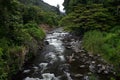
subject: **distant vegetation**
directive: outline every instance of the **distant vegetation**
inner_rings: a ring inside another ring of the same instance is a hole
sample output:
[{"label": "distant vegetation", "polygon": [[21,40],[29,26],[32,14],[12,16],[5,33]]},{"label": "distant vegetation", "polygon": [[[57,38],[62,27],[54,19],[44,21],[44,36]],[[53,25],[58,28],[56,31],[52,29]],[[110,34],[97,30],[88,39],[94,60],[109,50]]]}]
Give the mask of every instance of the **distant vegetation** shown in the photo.
[{"label": "distant vegetation", "polygon": [[92,54],[101,54],[103,57],[105,59],[110,63],[114,65],[116,67],[116,71],[120,74],[119,67],[120,69],[120,4],[120,0],[65,0],[64,2],[64,6],[67,14],[66,14],[65,18],[64,16],[60,22],[60,25],[63,26],[64,26],[65,30],[67,30],[74,33],[79,35],[83,35],[83,45],[86,50]]},{"label": "distant vegetation", "polygon": [[59,15],[59,9],[51,6],[47,4],[40,0],[5,0],[0,0],[0,80],[12,80],[11,77],[12,76],[18,72],[18,70],[21,70],[22,65],[23,67],[24,61],[30,60],[29,59],[37,54],[37,51],[41,49],[43,45],[43,42],[42,42],[45,36],[45,34],[43,30],[41,28],[40,24],[47,24],[51,26],[57,25],[58,23],[59,18],[60,20],[58,13]]}]

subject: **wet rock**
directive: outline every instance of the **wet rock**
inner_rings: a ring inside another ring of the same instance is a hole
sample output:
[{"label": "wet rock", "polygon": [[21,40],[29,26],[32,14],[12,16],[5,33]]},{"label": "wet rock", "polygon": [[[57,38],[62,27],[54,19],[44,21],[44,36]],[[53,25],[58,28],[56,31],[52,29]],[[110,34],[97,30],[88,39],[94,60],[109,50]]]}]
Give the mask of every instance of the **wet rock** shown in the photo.
[{"label": "wet rock", "polygon": [[93,73],[89,72],[86,74],[90,75]]},{"label": "wet rock", "polygon": [[90,62],[93,64],[95,64],[95,61]]},{"label": "wet rock", "polygon": [[71,49],[71,46],[66,46],[67,49]]},{"label": "wet rock", "polygon": [[46,45],[49,45],[49,42],[48,41],[44,41]]},{"label": "wet rock", "polygon": [[89,69],[91,72],[95,72],[95,66],[92,64],[89,65]]},{"label": "wet rock", "polygon": [[101,73],[102,71],[101,70],[97,70],[97,73]]},{"label": "wet rock", "polygon": [[114,75],[116,75],[116,72],[113,72]]},{"label": "wet rock", "polygon": [[98,57],[96,56],[94,56],[94,59],[98,59]]},{"label": "wet rock", "polygon": [[93,55],[91,54],[89,54],[89,57],[93,57]]},{"label": "wet rock", "polygon": [[106,70],[103,72],[106,74],[110,73]]},{"label": "wet rock", "polygon": [[83,74],[75,74],[74,76],[77,78],[82,77],[83,77]]},{"label": "wet rock", "polygon": [[89,76],[84,76],[84,80],[89,80]]},{"label": "wet rock", "polygon": [[74,80],[71,78],[71,74],[67,72],[64,72],[67,78],[67,80]]},{"label": "wet rock", "polygon": [[24,70],[23,73],[29,73],[31,71],[29,70]]},{"label": "wet rock", "polygon": [[38,78],[33,78],[27,77],[23,80],[42,80]]},{"label": "wet rock", "polygon": [[84,54],[85,50],[79,50],[80,54],[81,53],[83,52]]},{"label": "wet rock", "polygon": [[85,64],[90,64],[92,62],[90,61],[86,61]]},{"label": "wet rock", "polygon": [[54,74],[48,73],[44,73],[43,75],[42,73],[43,80],[58,80],[55,76]]},{"label": "wet rock", "polygon": [[86,56],[83,58],[88,59],[88,57]]},{"label": "wet rock", "polygon": [[63,72],[66,71],[64,72],[69,72],[70,65],[68,64],[63,64],[61,65],[60,65],[58,69]]},{"label": "wet rock", "polygon": [[81,68],[85,68],[85,65],[80,65],[79,67]]},{"label": "wet rock", "polygon": [[79,56],[83,57],[87,54],[82,54]]},{"label": "wet rock", "polygon": [[79,56],[75,56],[74,55],[75,59],[79,59]]},{"label": "wet rock", "polygon": [[101,70],[105,70],[106,68],[105,64],[104,66],[103,64]]},{"label": "wet rock", "polygon": [[101,57],[101,55],[99,54],[96,55],[99,57]]},{"label": "wet rock", "polygon": [[85,64],[86,59],[82,59],[82,63],[83,61]]},{"label": "wet rock", "polygon": [[101,67],[102,67],[102,64],[99,64],[96,66]]},{"label": "wet rock", "polygon": [[36,71],[38,71],[38,67],[34,66],[33,69]]},{"label": "wet rock", "polygon": [[47,63],[40,63],[39,66],[40,67],[42,68],[47,66],[49,64]]}]

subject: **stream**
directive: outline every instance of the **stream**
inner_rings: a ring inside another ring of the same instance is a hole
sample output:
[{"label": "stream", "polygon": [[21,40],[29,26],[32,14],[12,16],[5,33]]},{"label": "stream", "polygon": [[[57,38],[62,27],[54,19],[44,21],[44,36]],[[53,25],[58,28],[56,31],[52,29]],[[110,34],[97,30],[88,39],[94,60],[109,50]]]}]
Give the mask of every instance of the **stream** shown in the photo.
[{"label": "stream", "polygon": [[79,40],[79,38],[75,38],[71,35],[69,33],[65,32],[60,28],[59,28],[52,31],[47,34],[44,42],[47,44],[45,46],[41,53],[40,52],[32,63],[31,65],[27,65],[27,67],[24,67],[22,71],[16,76],[15,80],[108,80],[106,79],[110,80],[111,77],[114,77],[115,73],[116,74],[113,70],[113,66],[108,64],[102,59],[100,55],[96,55],[88,54],[81,46],[82,41]]}]

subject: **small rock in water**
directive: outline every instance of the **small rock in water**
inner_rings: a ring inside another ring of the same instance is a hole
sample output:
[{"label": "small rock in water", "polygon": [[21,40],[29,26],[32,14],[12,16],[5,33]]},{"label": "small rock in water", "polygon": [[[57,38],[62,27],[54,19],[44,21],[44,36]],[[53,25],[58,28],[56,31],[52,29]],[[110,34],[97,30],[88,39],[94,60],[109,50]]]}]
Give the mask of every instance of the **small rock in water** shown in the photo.
[{"label": "small rock in water", "polygon": [[96,55],[99,57],[102,55],[98,54]]},{"label": "small rock in water", "polygon": [[32,78],[28,77],[23,80],[41,80],[43,79],[36,78]]},{"label": "small rock in water", "polygon": [[84,68],[85,66],[86,65],[81,65],[80,68]]},{"label": "small rock in water", "polygon": [[54,74],[48,73],[44,73],[43,75],[42,73],[43,80],[58,80],[55,76]]},{"label": "small rock in water", "polygon": [[105,65],[102,65],[102,66],[101,70],[105,70],[106,69]]},{"label": "small rock in water", "polygon": [[101,70],[98,70],[97,73],[101,73]]},{"label": "small rock in water", "polygon": [[29,73],[31,71],[29,70],[24,70],[23,73]]},{"label": "small rock in water", "polygon": [[90,63],[89,70],[92,72],[96,71],[95,70],[95,66],[91,64]]},{"label": "small rock in water", "polygon": [[96,66],[100,67],[103,65],[99,64]]},{"label": "small rock in water", "polygon": [[71,49],[71,46],[66,46],[67,49]]},{"label": "small rock in water", "polygon": [[86,56],[83,58],[88,59],[88,57]]},{"label": "small rock in water", "polygon": [[81,57],[83,57],[87,54],[81,54]]},{"label": "small rock in water", "polygon": [[78,52],[85,52],[85,50],[81,50]]},{"label": "small rock in water", "polygon": [[109,72],[105,70],[104,73],[106,74],[110,73]]},{"label": "small rock in water", "polygon": [[89,76],[84,76],[84,80],[89,80]]},{"label": "small rock in water", "polygon": [[88,71],[88,75],[91,75],[93,73],[89,72]]},{"label": "small rock in water", "polygon": [[44,42],[46,43],[44,44],[49,45],[49,42],[47,41]]},{"label": "small rock in water", "polygon": [[90,61],[86,61],[85,64],[90,64]]},{"label": "small rock in water", "polygon": [[38,67],[34,66],[33,69],[38,70]]},{"label": "small rock in water", "polygon": [[116,75],[116,72],[113,72],[114,75]]},{"label": "small rock in water", "polygon": [[74,76],[77,78],[82,77],[84,76],[81,74],[75,74]]},{"label": "small rock in water", "polygon": [[89,57],[93,57],[93,55],[89,54]]},{"label": "small rock in water", "polygon": [[45,67],[49,64],[47,63],[40,63],[39,66],[41,67]]},{"label": "small rock in water", "polygon": [[95,64],[95,61],[92,61],[92,64]]}]

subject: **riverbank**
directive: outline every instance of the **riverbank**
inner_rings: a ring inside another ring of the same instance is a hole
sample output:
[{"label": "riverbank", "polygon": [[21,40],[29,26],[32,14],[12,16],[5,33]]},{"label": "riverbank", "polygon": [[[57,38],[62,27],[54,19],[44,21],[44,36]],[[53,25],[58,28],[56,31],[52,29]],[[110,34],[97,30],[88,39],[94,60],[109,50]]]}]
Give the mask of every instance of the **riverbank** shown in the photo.
[{"label": "riverbank", "polygon": [[66,57],[68,58],[68,63],[70,63],[71,68],[70,66],[71,75],[73,79],[74,80],[94,80],[92,79],[97,80],[111,80],[112,78],[116,78],[114,79],[119,80],[119,78],[117,78],[116,73],[115,71],[114,73],[114,67],[113,65],[108,63],[103,59],[101,55],[98,54],[94,55],[84,50],[83,46],[82,45],[82,39],[79,39],[79,37],[70,35],[68,36],[66,36],[64,40],[63,39],[64,45],[65,45],[67,49],[72,49],[73,51],[73,52],[70,56]]}]

